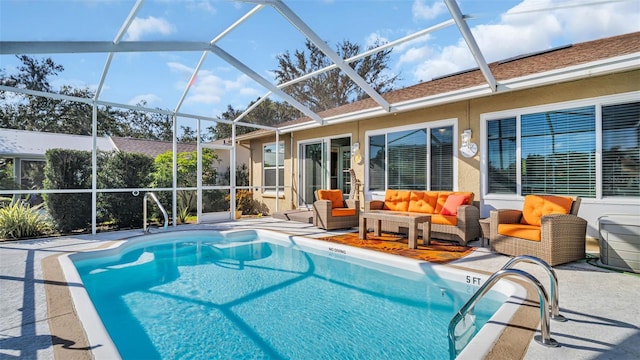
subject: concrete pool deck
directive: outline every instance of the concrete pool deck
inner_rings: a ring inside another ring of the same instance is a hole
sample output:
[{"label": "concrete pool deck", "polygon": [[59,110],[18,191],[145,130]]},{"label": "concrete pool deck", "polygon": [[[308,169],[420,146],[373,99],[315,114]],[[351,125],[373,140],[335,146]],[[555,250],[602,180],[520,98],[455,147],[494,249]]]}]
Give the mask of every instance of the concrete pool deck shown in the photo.
[{"label": "concrete pool deck", "polygon": [[[66,348],[65,358],[89,358],[86,344],[77,343],[66,337],[65,332],[52,331],[50,324],[59,323],[65,314],[46,296],[45,286],[62,289],[70,285],[43,271],[43,260],[52,256],[95,248],[115,240],[142,234],[141,230],[104,233],[18,241],[0,242],[0,359],[56,359],[56,349]],[[561,344],[559,348],[548,348],[531,341],[524,355],[510,358],[537,359],[640,359],[640,276],[611,271],[595,266],[593,262],[582,261],[554,267],[559,280],[560,313],[567,318],[567,322],[551,322],[551,336]],[[327,232],[311,225],[265,217],[239,221],[200,225],[183,225],[177,229],[268,229],[299,236],[320,237],[341,231]],[[450,265],[486,272],[495,272],[508,261],[508,257],[492,253],[486,248],[479,247],[474,253]],[[546,273],[532,264],[523,263],[517,266],[535,275],[546,287],[548,282]],[[83,331],[68,324],[64,331]],[[469,245],[480,246],[479,242],[473,242]]]}]

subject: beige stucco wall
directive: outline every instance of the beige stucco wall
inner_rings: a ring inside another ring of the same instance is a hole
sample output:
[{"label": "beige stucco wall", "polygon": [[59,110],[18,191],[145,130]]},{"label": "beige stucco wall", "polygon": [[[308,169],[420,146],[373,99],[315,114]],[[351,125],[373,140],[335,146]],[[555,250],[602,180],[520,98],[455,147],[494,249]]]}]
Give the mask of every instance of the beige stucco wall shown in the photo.
[{"label": "beige stucco wall", "polygon": [[[480,114],[500,111],[623,93],[640,90],[640,70],[621,73],[589,78],[530,89],[498,93],[490,96],[431,107],[419,110],[353,122],[326,126],[295,132],[293,136],[293,155],[291,151],[291,138],[289,134],[280,135],[280,139],[285,142],[285,196],[280,202],[280,211],[292,209],[297,191],[297,163],[292,159],[297,159],[297,142],[305,140],[337,135],[351,134],[352,142],[359,142],[364,156],[365,132],[372,130],[449,119],[457,119],[458,142],[460,142],[460,133],[465,129],[471,129],[473,134],[471,141],[480,145]],[[476,202],[480,198],[480,161],[481,155],[480,151],[472,158],[458,157],[458,190],[474,192]],[[251,141],[253,163],[252,168],[252,180],[254,185],[260,185],[262,180],[261,163],[262,159],[262,144],[275,141],[275,135]],[[364,173],[365,161],[362,165],[352,164],[358,178],[365,182]],[[263,201],[274,211],[275,199],[264,198]],[[261,199],[260,194],[255,194],[256,198]]]}]

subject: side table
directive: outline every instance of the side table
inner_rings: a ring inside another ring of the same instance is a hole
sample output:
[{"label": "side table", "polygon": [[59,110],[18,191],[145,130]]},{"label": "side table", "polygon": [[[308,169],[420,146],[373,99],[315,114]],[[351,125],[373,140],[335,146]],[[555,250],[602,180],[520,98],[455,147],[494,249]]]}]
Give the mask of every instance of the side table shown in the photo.
[{"label": "side table", "polygon": [[490,237],[490,218],[486,218],[482,219],[479,219],[480,228],[481,232],[481,246],[485,248],[485,241],[487,245],[488,245]]}]

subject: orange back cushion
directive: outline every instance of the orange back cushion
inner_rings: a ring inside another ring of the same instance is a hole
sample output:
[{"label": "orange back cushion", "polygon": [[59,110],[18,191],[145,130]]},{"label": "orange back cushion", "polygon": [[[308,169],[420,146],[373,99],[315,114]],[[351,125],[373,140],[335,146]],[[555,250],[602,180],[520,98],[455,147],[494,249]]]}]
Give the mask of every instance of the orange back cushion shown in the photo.
[{"label": "orange back cushion", "polygon": [[340,208],[344,207],[343,197],[341,189],[333,189],[331,190],[318,190],[318,200],[328,200],[332,202],[332,208]]},{"label": "orange back cushion", "polygon": [[401,211],[408,211],[410,199],[411,192],[407,190],[386,190],[385,197],[384,205],[383,210]]},{"label": "orange back cushion", "polygon": [[411,212],[417,212],[430,214],[434,213],[436,206],[438,196],[438,192],[422,191],[411,191],[410,196],[410,201],[408,211]]},{"label": "orange back cushion", "polygon": [[554,214],[569,214],[573,201],[573,199],[569,197],[549,195],[527,195],[525,198],[523,208],[523,215],[521,223],[530,225],[541,226],[541,217],[545,215]]}]

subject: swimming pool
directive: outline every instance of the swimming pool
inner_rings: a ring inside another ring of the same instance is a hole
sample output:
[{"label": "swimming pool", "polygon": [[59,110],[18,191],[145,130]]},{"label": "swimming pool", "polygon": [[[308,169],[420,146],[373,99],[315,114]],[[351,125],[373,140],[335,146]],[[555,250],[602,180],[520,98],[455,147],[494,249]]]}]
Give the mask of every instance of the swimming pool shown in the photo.
[{"label": "swimming pool", "polygon": [[[481,275],[394,256],[301,237],[293,237],[265,230],[251,231],[244,230],[231,232],[201,231],[179,231],[133,238],[114,248],[68,255],[78,272],[66,276],[83,282],[86,292],[81,288],[73,289],[72,296],[91,344],[104,344],[94,350],[97,358],[217,358],[226,359],[249,358],[289,359],[328,358],[448,358],[447,327],[452,316],[488,277]],[[508,316],[502,304],[520,290],[510,282],[501,282],[475,309],[475,332],[500,308],[501,317]],[[484,339],[479,348],[488,347],[482,331],[478,336]]]}]

